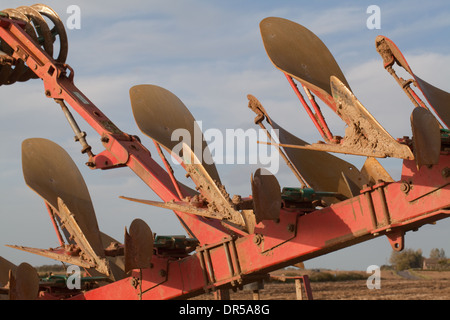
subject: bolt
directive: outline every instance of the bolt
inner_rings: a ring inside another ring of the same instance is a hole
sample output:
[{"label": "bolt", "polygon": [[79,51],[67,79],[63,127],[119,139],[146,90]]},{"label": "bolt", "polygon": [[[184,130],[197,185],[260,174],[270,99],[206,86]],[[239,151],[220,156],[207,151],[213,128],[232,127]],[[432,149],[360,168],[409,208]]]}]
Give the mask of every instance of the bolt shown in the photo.
[{"label": "bolt", "polygon": [[257,245],[261,244],[262,240],[262,235],[258,234],[255,234],[255,237],[253,238],[253,242]]},{"label": "bolt", "polygon": [[131,286],[135,288],[136,289],[138,287],[139,283],[139,279],[132,277],[134,278],[131,278],[130,282]]},{"label": "bolt", "polygon": [[166,277],[167,273],[164,269],[162,269],[159,271],[159,275],[162,277]]},{"label": "bolt", "polygon": [[293,224],[288,224],[287,229],[289,232],[294,232],[295,230],[295,225]]},{"label": "bolt", "polygon": [[403,181],[400,186],[400,190],[405,193],[405,194],[409,192],[411,188],[410,184],[404,181]]},{"label": "bolt", "polygon": [[450,168],[446,167],[447,168],[444,168],[441,172],[443,178],[449,178],[450,176]]}]

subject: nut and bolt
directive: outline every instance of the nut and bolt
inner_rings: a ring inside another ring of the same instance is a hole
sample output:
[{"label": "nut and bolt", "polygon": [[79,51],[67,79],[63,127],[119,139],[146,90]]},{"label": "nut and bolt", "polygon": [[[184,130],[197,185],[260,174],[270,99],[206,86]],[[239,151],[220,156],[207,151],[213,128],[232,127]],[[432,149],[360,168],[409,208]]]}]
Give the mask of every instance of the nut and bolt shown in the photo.
[{"label": "nut and bolt", "polygon": [[410,184],[407,182],[403,181],[400,186],[400,190],[405,193],[405,194],[409,192],[411,188]]},{"label": "nut and bolt", "polygon": [[263,240],[263,236],[260,234],[255,234],[254,239],[253,237],[253,242],[257,245],[261,244],[261,243]]}]

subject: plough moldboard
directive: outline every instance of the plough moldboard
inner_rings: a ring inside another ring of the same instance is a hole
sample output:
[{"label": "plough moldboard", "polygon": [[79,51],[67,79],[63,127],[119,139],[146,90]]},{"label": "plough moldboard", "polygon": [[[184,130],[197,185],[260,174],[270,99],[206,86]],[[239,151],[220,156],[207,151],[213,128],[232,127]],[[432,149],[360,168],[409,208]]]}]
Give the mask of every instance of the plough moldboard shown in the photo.
[{"label": "plough moldboard", "polygon": [[[49,250],[18,246],[11,247],[84,268],[90,277],[83,278],[83,288],[69,290],[56,280],[40,281],[34,269],[26,263],[17,266],[0,258],[0,293],[15,299],[166,299],[191,297],[209,291],[236,289],[262,278],[271,271],[329,253],[377,237],[386,236],[394,250],[403,250],[405,232],[447,217],[450,212],[450,133],[448,129],[450,116],[450,94],[433,86],[416,76],[400,51],[390,39],[380,36],[376,40],[376,49],[382,57],[382,66],[391,74],[415,105],[411,115],[412,137],[393,138],[358,100],[333,56],[322,41],[312,32],[299,24],[280,18],[265,18],[260,25],[262,39],[267,53],[274,66],[284,74],[324,140],[320,143],[310,144],[287,131],[270,117],[257,97],[248,94],[248,107],[257,114],[254,123],[264,129],[299,182],[299,187],[281,187],[274,175],[260,168],[251,176],[251,197],[229,196],[215,166],[199,155],[209,154],[204,138],[201,146],[193,146],[192,141],[184,141],[182,151],[175,155],[197,188],[193,190],[178,181],[165,155],[172,152],[176,143],[170,139],[173,130],[184,129],[193,135],[199,129],[194,118],[180,99],[167,89],[154,85],[137,85],[130,89],[131,110],[142,133],[152,139],[164,164],[159,165],[138,137],[122,131],[74,85],[74,72],[66,62],[68,41],[64,27],[56,12],[44,5],[35,6],[3,10],[0,17],[0,85],[7,85],[35,78],[42,79],[46,96],[60,105],[91,168],[103,170],[128,167],[158,195],[162,202],[123,197],[128,200],[173,210],[188,236],[156,236],[143,220],[135,219],[125,231],[124,238],[117,240],[101,232],[86,184],[76,164],[62,147],[47,139],[31,138],[22,143],[22,165],[25,183],[43,199],[59,240],[59,246]],[[320,109],[318,102],[332,109],[346,124],[345,137],[333,135]],[[98,133],[104,150],[93,150],[72,115],[74,110]],[[402,179],[394,181],[376,158],[403,158]],[[358,155],[367,159],[361,169],[330,153]],[[405,80],[397,76],[394,67],[404,68],[413,79]],[[411,83],[420,90],[426,101],[422,101],[412,88]],[[272,136],[266,124],[277,130],[278,137]]]}]

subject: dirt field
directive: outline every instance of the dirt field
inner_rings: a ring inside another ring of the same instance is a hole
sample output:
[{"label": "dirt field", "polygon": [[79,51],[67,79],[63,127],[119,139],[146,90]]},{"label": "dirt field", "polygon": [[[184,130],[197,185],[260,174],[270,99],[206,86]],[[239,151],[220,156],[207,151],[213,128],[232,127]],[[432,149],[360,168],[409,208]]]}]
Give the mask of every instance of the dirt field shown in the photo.
[{"label": "dirt field", "polygon": [[[398,274],[393,271],[382,271],[381,276],[381,288],[369,290],[366,284],[366,280],[334,281],[322,282],[311,282],[311,287],[314,300],[450,300],[450,271],[443,272],[431,271],[411,271]],[[295,286],[293,282],[286,283],[280,282],[266,282],[263,289],[259,291],[260,300],[296,300]],[[253,291],[239,290],[236,292],[230,291],[230,296],[231,300],[253,300]],[[195,299],[204,300],[214,299],[213,294],[205,294]],[[359,272],[366,278],[370,276],[364,272]]]}]

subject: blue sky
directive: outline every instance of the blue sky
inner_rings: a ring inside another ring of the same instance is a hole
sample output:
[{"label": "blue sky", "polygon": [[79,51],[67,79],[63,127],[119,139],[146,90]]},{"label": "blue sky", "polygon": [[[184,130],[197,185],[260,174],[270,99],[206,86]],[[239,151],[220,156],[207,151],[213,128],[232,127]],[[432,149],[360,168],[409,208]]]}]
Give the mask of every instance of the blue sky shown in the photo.
[{"label": "blue sky", "polygon": [[[171,91],[181,99],[204,128],[255,128],[253,121],[254,115],[247,107],[246,95],[250,93],[257,97],[276,121],[303,139],[312,142],[321,139],[284,77],[271,63],[265,52],[259,30],[259,22],[266,17],[275,16],[286,18],[306,26],[323,40],[335,57],[356,95],[366,107],[395,138],[410,134],[409,117],[413,109],[407,97],[383,68],[381,59],[375,49],[375,37],[380,34],[390,37],[401,49],[415,72],[424,79],[438,87],[450,92],[450,4],[446,1],[214,1],[184,0],[144,1],[140,0],[116,1],[45,1],[56,10],[64,22],[71,16],[65,11],[69,5],[78,5],[81,10],[81,29],[68,30],[69,42],[69,56],[67,62],[75,70],[75,83],[122,131],[139,135],[156,157],[151,141],[140,133],[132,116],[128,91],[133,85],[146,83],[159,85]],[[43,248],[56,247],[58,243],[41,199],[25,185],[22,174],[20,146],[23,140],[33,137],[52,139],[66,149],[80,168],[91,194],[101,230],[122,241],[124,228],[135,218],[143,218],[157,234],[184,234],[183,230],[172,213],[117,199],[120,195],[159,200],[130,170],[92,171],[84,167],[85,157],[80,154],[80,146],[73,142],[73,134],[57,104],[44,97],[44,90],[39,80],[0,87],[2,106],[0,113],[0,144],[2,148],[0,176],[0,255],[16,263],[24,261],[34,264],[53,263],[47,259],[16,251],[2,245],[13,244]],[[379,238],[305,262],[307,268],[319,267],[363,270],[369,266],[387,264],[391,251],[387,239]],[[450,221],[445,220],[406,235],[406,247],[416,249],[421,248],[426,256],[432,248],[443,248],[450,255],[449,231]],[[243,165],[220,165],[219,173],[230,194],[250,195],[250,175],[256,168]],[[377,4],[381,10],[381,30],[369,30],[366,25],[368,5]],[[97,153],[101,151],[99,137],[80,118],[79,125],[88,135],[88,141]],[[386,159],[382,161],[393,177],[399,179],[401,160]],[[283,186],[297,185],[295,179],[286,168],[282,168],[277,176]],[[35,1],[3,0],[2,8],[30,5]],[[344,128],[341,121],[330,115],[332,128],[342,135]],[[363,164],[359,157],[345,157],[359,167]]]}]

